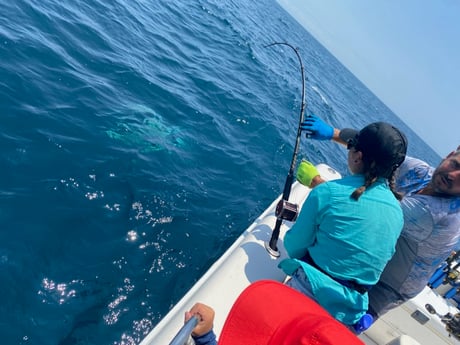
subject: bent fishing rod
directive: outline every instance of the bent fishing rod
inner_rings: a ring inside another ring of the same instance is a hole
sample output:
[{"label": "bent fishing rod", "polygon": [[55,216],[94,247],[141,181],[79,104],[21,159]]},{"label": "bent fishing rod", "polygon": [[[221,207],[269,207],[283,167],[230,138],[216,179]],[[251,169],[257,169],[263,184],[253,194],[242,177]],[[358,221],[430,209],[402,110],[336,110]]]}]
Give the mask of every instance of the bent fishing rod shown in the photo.
[{"label": "bent fishing rod", "polygon": [[292,185],[294,181],[294,174],[302,131],[301,124],[304,120],[304,113],[306,105],[305,98],[305,87],[304,66],[301,57],[297,48],[290,44],[285,42],[275,42],[264,47],[271,47],[277,45],[284,45],[294,50],[299,62],[302,81],[301,103],[297,133],[293,154],[289,171],[285,183],[281,200],[278,202],[275,213],[277,219],[269,242],[265,244],[265,248],[272,256],[276,257],[280,256],[277,246],[280,230],[283,220],[293,221],[297,218],[298,210],[298,205],[288,202]]}]

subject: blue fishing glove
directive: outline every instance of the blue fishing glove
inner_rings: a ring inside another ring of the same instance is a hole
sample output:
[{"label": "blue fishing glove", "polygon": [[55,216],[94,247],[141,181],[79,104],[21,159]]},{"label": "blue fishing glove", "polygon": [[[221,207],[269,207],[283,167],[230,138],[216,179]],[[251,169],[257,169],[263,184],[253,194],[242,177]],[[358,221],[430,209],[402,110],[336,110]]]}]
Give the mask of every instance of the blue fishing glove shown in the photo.
[{"label": "blue fishing glove", "polygon": [[314,177],[320,175],[318,171],[314,165],[310,162],[303,159],[299,165],[296,176],[297,180],[302,184],[308,187],[310,187],[312,181]]},{"label": "blue fishing glove", "polygon": [[307,116],[304,122],[302,122],[300,126],[302,130],[305,130],[307,135],[313,139],[324,140],[331,140],[333,136],[334,132],[334,128],[313,114],[312,116]]}]

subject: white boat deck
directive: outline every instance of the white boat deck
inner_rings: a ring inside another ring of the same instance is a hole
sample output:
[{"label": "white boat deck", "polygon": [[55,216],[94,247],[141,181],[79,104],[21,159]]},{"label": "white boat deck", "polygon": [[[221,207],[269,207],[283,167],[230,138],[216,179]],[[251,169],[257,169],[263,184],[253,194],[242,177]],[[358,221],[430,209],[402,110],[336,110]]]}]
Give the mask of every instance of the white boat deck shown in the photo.
[{"label": "white boat deck", "polygon": [[448,344],[455,345],[459,345],[460,341],[454,337],[449,335],[445,328],[445,324],[441,320],[440,316],[430,314],[425,307],[426,304],[431,304],[436,310],[438,314],[444,315],[448,313],[454,314],[460,312],[456,307],[437,293],[427,286],[419,295],[399,307],[392,310],[376,321],[365,333],[369,339],[373,339],[378,340],[377,344],[387,344],[392,340],[404,334],[410,335],[414,339],[422,345],[443,345]]}]

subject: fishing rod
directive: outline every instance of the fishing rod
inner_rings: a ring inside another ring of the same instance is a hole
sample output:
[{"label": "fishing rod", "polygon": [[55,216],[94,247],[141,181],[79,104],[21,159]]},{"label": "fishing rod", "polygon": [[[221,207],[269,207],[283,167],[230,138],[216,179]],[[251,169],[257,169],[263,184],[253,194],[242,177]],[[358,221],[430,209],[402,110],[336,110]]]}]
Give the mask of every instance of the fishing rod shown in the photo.
[{"label": "fishing rod", "polygon": [[281,200],[278,202],[275,213],[277,219],[269,242],[264,244],[266,249],[273,257],[279,257],[280,254],[277,247],[277,243],[279,236],[281,227],[283,220],[293,221],[297,218],[298,212],[298,205],[288,202],[292,185],[294,181],[294,174],[302,131],[301,124],[304,120],[304,111],[306,106],[305,97],[305,87],[304,66],[301,57],[297,48],[290,44],[285,42],[275,42],[264,47],[271,47],[277,45],[284,45],[294,50],[299,62],[300,66],[302,82],[301,103],[297,133],[295,145],[290,167],[285,183]]},{"label": "fishing rod", "polygon": [[196,327],[199,321],[199,318],[195,315],[193,315],[182,327],[178,332],[176,335],[169,344],[170,345],[182,345],[186,344],[187,341],[194,328]]}]

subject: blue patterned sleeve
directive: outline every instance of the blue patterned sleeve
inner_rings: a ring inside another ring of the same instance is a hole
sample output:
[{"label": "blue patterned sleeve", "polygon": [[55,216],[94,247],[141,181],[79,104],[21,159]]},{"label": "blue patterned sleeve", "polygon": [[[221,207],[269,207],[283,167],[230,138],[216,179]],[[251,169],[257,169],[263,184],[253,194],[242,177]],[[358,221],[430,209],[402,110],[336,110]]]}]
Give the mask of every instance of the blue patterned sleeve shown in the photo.
[{"label": "blue patterned sleeve", "polygon": [[192,337],[195,342],[195,345],[217,345],[216,336],[212,329],[211,331],[209,331],[209,332],[197,337]]}]

